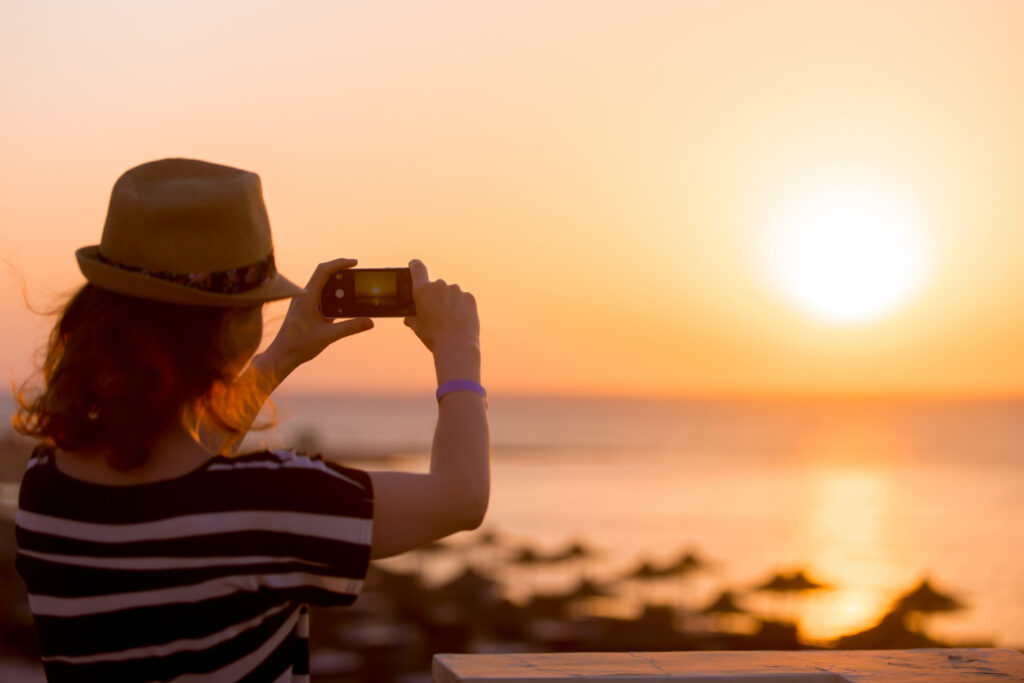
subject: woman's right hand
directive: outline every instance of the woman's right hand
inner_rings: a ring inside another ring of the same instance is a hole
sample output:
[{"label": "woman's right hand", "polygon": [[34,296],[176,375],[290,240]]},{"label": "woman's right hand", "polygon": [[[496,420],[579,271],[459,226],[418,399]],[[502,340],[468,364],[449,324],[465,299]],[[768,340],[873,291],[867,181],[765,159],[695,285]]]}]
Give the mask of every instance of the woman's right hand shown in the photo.
[{"label": "woman's right hand", "polygon": [[[455,284],[449,285],[443,280],[429,281],[426,267],[421,261],[413,259],[409,264],[412,279],[413,297],[417,313],[403,320],[434,355],[439,364],[443,361],[446,368],[451,367],[455,374],[460,374],[454,367],[461,365],[462,375],[474,376],[440,377],[442,367],[438,367],[440,381],[451,379],[472,379],[479,382],[480,327],[475,298],[472,294],[463,291]],[[472,364],[475,359],[476,371],[472,371]]]}]

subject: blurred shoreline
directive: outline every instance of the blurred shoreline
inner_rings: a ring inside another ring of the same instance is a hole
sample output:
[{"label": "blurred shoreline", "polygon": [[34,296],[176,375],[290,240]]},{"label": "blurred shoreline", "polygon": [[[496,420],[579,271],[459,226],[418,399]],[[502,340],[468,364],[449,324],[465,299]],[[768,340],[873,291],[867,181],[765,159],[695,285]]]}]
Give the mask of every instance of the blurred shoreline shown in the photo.
[{"label": "blurred shoreline", "polygon": [[[647,647],[659,642],[671,648],[786,648],[842,646],[839,639],[878,627],[876,647],[918,644],[1024,646],[1005,625],[1020,602],[1012,597],[1020,562],[1013,551],[1024,467],[1024,400],[885,399],[820,402],[811,399],[735,400],[495,397],[490,405],[494,438],[492,509],[484,528],[506,530],[515,546],[481,563],[463,550],[480,540],[471,534],[458,534],[443,552],[420,552],[374,565],[411,591],[402,598],[388,582],[359,599],[365,609],[322,618],[336,627],[323,647],[341,649],[357,624],[380,624],[423,649],[442,631],[466,648],[519,647]],[[280,422],[274,430],[253,435],[264,442],[243,447],[292,446],[360,468],[417,471],[426,467],[437,403],[430,397],[285,396],[279,400]],[[465,601],[445,602],[432,593],[468,570],[499,584],[492,607],[520,629],[495,639],[494,624],[471,624],[459,631],[443,615],[464,615]],[[927,577],[961,597],[965,608],[923,617],[892,614],[891,603]],[[685,579],[622,580],[627,570],[665,566],[666,541],[706,553],[720,570],[689,574]],[[8,526],[31,443],[8,434],[0,440],[0,518]],[[578,574],[558,564],[515,560],[528,547],[539,558],[549,557],[581,530],[606,552]],[[802,569],[831,588],[779,593],[751,591],[755,580]],[[558,597],[584,578],[597,586],[617,585],[618,594],[578,604]],[[32,624],[22,603],[4,617],[5,643],[24,643]],[[705,618],[695,614],[727,591],[747,613]],[[827,624],[830,614],[859,614],[846,628]],[[770,555],[751,551],[769,538],[784,551]],[[20,595],[22,584],[9,565],[7,594]],[[646,644],[624,635],[642,625],[651,630]],[[1004,635],[994,638],[993,617],[1002,619]],[[13,536],[0,553],[13,562]],[[970,539],[975,547],[950,545],[957,539]],[[21,645],[4,646],[14,657]]]}]

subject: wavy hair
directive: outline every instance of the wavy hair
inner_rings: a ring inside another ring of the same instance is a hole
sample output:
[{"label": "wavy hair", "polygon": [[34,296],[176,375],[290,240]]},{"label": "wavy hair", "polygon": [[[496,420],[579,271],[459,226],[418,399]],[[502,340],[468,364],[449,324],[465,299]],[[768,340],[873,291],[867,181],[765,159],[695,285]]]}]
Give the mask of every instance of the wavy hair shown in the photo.
[{"label": "wavy hair", "polygon": [[14,393],[18,407],[12,419],[13,428],[20,434],[39,438],[64,450],[103,448],[108,466],[126,471],[144,462],[157,436],[185,415],[200,416],[233,439],[242,437],[249,425],[238,406],[243,398],[232,393],[232,359],[225,357],[224,330],[230,308],[189,306],[158,302],[122,295],[86,283],[57,312],[58,320],[48,339],[41,371],[45,386],[32,398],[27,398],[27,381]]}]

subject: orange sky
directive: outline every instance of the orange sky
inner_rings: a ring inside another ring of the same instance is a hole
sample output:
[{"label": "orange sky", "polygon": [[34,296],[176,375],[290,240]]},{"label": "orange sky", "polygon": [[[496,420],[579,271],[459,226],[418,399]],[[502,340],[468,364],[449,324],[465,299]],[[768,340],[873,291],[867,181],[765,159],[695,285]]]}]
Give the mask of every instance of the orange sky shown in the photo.
[{"label": "orange sky", "polygon": [[[711,393],[1020,393],[1024,388],[1024,6],[1018,2],[588,2],[442,3],[224,2],[0,2],[0,254],[26,275],[33,303],[81,284],[73,249],[98,242],[111,184],[122,171],[145,160],[189,155],[261,173],[281,271],[302,283],[320,259],[355,256],[366,266],[402,265],[417,256],[437,275],[475,292],[481,308],[486,383],[492,392]],[[783,191],[817,177],[850,172],[903,192],[920,207],[934,253],[934,268],[916,296],[886,318],[839,328],[815,319],[779,295],[759,271],[757,244],[771,205]],[[384,321],[368,334],[343,342],[289,380],[291,389],[425,391],[433,382],[428,356],[400,321]],[[0,354],[9,377],[21,379],[47,326],[24,309],[13,276],[4,271],[1,304]]]}]

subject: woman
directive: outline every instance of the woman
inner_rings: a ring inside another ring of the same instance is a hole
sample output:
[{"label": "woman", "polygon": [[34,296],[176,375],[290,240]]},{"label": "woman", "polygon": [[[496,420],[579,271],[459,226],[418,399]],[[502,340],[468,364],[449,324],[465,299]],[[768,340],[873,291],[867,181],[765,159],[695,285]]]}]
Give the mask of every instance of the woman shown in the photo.
[{"label": "woman", "polygon": [[[18,570],[26,583],[46,673],[51,680],[305,681],[308,666],[306,604],[345,605],[355,600],[370,560],[394,555],[482,523],[489,492],[489,440],[484,389],[480,385],[479,325],[474,297],[441,280],[429,281],[423,263],[410,262],[417,315],[404,320],[433,354],[438,383],[439,412],[429,473],[365,472],[289,450],[232,455],[267,397],[290,372],[337,340],[373,328],[370,318],[333,322],[319,315],[319,293],[332,272],[356,265],[350,258],[320,264],[303,290],[277,273],[258,176],[238,169],[186,159],[166,159],[130,169],[115,184],[100,245],[79,249],[76,257],[88,282],[69,300],[50,338],[43,373],[47,385],[30,401],[23,398],[14,426],[43,441],[34,451],[22,483],[17,520]],[[265,352],[253,357],[261,339],[263,303],[292,298],[280,331]]]}]

